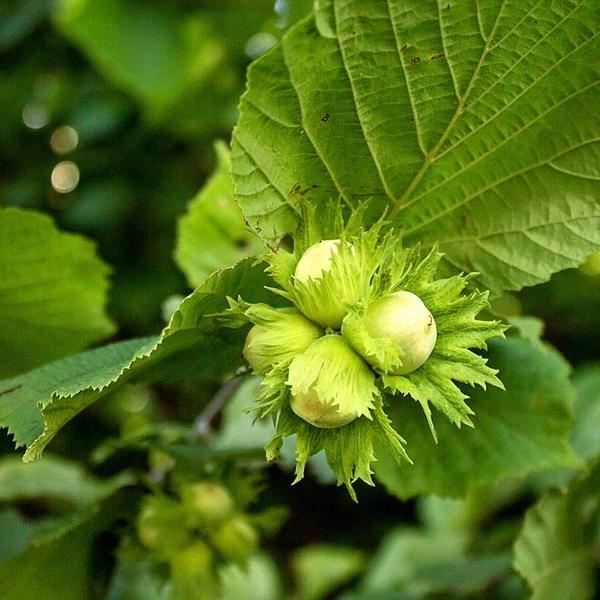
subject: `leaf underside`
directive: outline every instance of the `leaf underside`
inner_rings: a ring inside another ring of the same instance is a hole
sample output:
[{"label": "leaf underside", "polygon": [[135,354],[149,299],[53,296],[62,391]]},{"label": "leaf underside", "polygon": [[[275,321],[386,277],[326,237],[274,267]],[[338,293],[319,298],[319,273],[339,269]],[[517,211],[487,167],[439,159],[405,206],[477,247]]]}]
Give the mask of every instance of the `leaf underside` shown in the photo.
[{"label": "leaf underside", "polygon": [[[191,370],[206,374],[212,372],[217,379],[224,376],[223,365],[227,364],[231,370],[240,364],[241,358],[242,332],[220,331],[218,321],[209,315],[222,311],[227,305],[226,296],[241,294],[256,301],[273,300],[263,287],[269,282],[262,265],[251,259],[246,259],[235,266],[215,273],[183,301],[160,336],[135,339],[117,343],[66,358],[43,366],[18,377],[0,382],[0,427],[6,427],[14,439],[16,446],[27,446],[24,461],[31,461],[40,457],[45,447],[65,423],[98,399],[129,380],[142,378],[153,379],[173,359],[178,360],[191,355],[193,362],[185,376],[193,376]],[[175,363],[175,370],[181,370],[181,362]]]},{"label": "leaf underside", "polygon": [[251,66],[232,145],[232,168],[237,195],[249,222],[265,240],[274,240],[295,229],[297,218],[290,201],[297,193],[317,203],[340,196],[353,206],[367,201],[377,213],[387,208],[400,225],[407,245],[420,241],[427,247],[438,242],[448,269],[481,272],[481,284],[493,290],[516,289],[546,280],[553,272],[579,264],[600,242],[600,75],[599,50],[600,13],[595,0],[569,0],[551,3],[534,0],[484,0],[466,3],[454,0],[319,0],[316,20],[310,16],[286,33],[281,44]]}]

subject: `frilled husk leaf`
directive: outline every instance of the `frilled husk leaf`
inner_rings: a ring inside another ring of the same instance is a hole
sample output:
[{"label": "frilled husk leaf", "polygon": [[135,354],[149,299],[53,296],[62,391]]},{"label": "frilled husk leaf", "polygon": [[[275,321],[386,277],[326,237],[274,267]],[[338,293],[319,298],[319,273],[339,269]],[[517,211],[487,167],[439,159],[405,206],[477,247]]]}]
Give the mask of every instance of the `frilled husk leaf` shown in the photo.
[{"label": "frilled husk leaf", "polygon": [[381,394],[376,386],[374,374],[367,365],[347,344],[340,335],[331,334],[320,338],[311,344],[307,350],[293,359],[288,367],[288,377],[286,383],[290,388],[292,395],[309,392],[313,388],[323,402],[340,408],[343,412],[372,419],[370,412],[374,405],[374,399]]},{"label": "frilled husk leaf", "polygon": [[[295,415],[290,407],[290,384],[307,389],[327,368],[319,368],[319,359],[326,363],[327,358],[296,358],[276,366],[265,375],[257,404],[257,413],[261,416],[272,414],[277,426],[277,434],[266,450],[270,459],[275,457],[284,437],[296,434],[297,480],[301,479],[308,456],[324,449],[340,484],[345,484],[353,496],[352,482],[358,479],[371,483],[374,441],[383,439],[397,460],[408,460],[400,435],[391,428],[384,411],[384,404],[401,401],[396,395],[408,395],[420,403],[435,438],[431,405],[458,426],[472,424],[467,394],[457,384],[502,386],[496,371],[487,365],[487,360],[474,351],[486,348],[486,339],[502,335],[506,327],[497,321],[477,319],[477,315],[489,306],[487,294],[475,290],[465,291],[473,275],[458,275],[442,279],[434,279],[442,256],[435,247],[423,258],[419,247],[404,249],[398,234],[385,228],[381,220],[365,230],[361,224],[362,213],[353,216],[346,226],[342,217],[343,208],[330,203],[318,216],[310,206],[304,207],[303,228],[296,234],[294,251],[277,250],[266,257],[269,272],[280,287],[272,290],[288,299],[306,314],[319,308],[319,301],[328,297],[344,298],[343,288],[348,285],[355,297],[354,302],[345,306],[348,314],[343,336],[350,342],[360,340],[358,346],[378,355],[387,372],[403,359],[386,339],[371,339],[361,327],[361,318],[370,302],[402,290],[411,292],[419,297],[434,317],[437,328],[437,341],[431,357],[420,367],[406,375],[380,375],[371,370],[381,392],[376,395],[365,388],[366,400],[350,397],[353,404],[369,408],[352,422],[334,429],[321,429],[310,425]],[[340,239],[339,252],[332,254],[331,268],[323,277],[309,285],[295,281],[293,275],[299,259],[308,247],[322,239]],[[332,398],[342,398],[341,393],[332,390],[337,386],[344,390],[349,385],[339,370],[324,386]],[[298,360],[291,376],[288,365]]]},{"label": "frilled husk leaf", "polygon": [[390,422],[384,412],[381,397],[374,400],[371,420],[361,416],[345,426],[335,429],[322,429],[311,426],[295,415],[287,405],[282,406],[276,421],[276,434],[266,448],[267,459],[272,460],[278,457],[284,438],[296,434],[296,460],[295,483],[303,479],[306,463],[310,457],[324,449],[328,463],[336,475],[338,485],[345,485],[352,498],[356,501],[356,494],[352,484],[358,479],[373,486],[371,464],[375,461],[374,448],[376,443],[380,444],[398,461],[410,461],[404,448],[405,440],[391,427]]},{"label": "frilled husk leaf", "polygon": [[380,371],[384,373],[393,372],[402,365],[403,352],[391,338],[372,337],[363,323],[364,307],[361,305],[355,305],[349,309],[348,313],[343,321],[342,328],[342,334],[351,346],[372,365],[378,365]]},{"label": "frilled husk leaf", "polygon": [[275,309],[265,304],[248,305],[243,312],[249,321],[260,328],[247,344],[246,352],[250,351],[254,358],[254,371],[260,374],[265,373],[273,366],[280,363],[289,363],[294,357],[303,352],[316,340],[324,333],[324,332],[295,308],[283,308]]}]

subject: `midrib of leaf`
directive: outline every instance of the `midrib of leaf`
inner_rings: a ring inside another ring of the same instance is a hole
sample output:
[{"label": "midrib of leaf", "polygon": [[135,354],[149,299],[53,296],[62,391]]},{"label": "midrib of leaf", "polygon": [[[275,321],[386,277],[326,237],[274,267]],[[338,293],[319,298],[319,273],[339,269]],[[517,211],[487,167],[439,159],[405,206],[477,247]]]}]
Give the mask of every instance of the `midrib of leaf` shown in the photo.
[{"label": "midrib of leaf", "polygon": [[[409,197],[426,174],[431,164],[448,154],[503,114],[542,80],[557,68],[572,55],[579,51],[597,37],[598,33],[591,36],[567,53],[527,86],[516,96],[490,118],[480,124],[459,140],[443,151],[438,153],[462,113],[474,83],[488,53],[492,50],[492,46],[497,47],[501,42],[492,43],[505,1],[497,15],[488,43],[472,76],[468,87],[453,117],[436,145],[428,155],[421,168],[407,189],[389,213],[396,217],[400,211],[415,203],[459,176],[537,123],[550,113],[565,103],[595,87],[600,87],[596,81],[570,94],[538,115],[513,133],[466,165],[432,187],[415,196]],[[405,234],[413,233],[469,202],[481,194],[517,176],[544,165],[580,146],[597,140],[586,140],[586,142],[564,149],[558,154],[528,167],[524,170],[516,171],[471,195],[429,220],[418,223],[411,229],[404,229]],[[470,108],[489,93],[519,64],[566,22],[581,5],[577,5],[532,46],[488,88],[470,103]],[[526,18],[540,4],[538,3],[509,30],[500,40],[506,39]],[[575,173],[567,173],[574,176],[580,176]]]},{"label": "midrib of leaf", "polygon": [[[493,40],[501,14],[505,5],[506,0],[503,1],[494,20],[493,26],[487,41],[482,32],[482,37],[486,42],[477,65],[474,70],[464,94],[461,99],[459,96],[459,102],[454,114],[448,124],[446,128],[431,151],[427,154],[421,167],[401,197],[396,200],[389,213],[390,218],[396,217],[401,210],[407,205],[411,194],[426,174],[431,164],[464,110],[465,105],[470,93],[484,63],[486,57],[490,51],[491,41]],[[477,13],[478,21],[480,24],[480,16],[479,5],[477,2]],[[442,22],[440,18],[440,36],[443,38]],[[452,78],[454,82],[454,76]]]}]

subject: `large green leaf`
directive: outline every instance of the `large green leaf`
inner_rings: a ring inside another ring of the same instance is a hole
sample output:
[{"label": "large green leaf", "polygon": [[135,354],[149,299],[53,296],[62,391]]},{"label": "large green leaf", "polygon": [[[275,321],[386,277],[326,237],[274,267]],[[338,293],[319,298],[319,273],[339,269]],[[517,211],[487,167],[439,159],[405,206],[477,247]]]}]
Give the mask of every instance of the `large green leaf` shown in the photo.
[{"label": "large green leaf", "polygon": [[510,556],[500,553],[478,555],[468,552],[466,535],[458,531],[438,531],[405,527],[393,530],[386,536],[373,558],[366,575],[355,593],[344,596],[344,600],[415,600],[429,598],[439,593],[441,597],[455,598],[467,596],[478,597],[496,579],[502,576],[510,568]]},{"label": "large green leaf", "polygon": [[600,464],[596,464],[588,477],[576,482],[565,492],[555,490],[547,494],[533,507],[526,514],[522,530],[514,545],[514,566],[528,582],[533,591],[532,600],[587,600],[594,597],[596,550],[598,541],[600,506]]},{"label": "large green leaf", "polygon": [[541,2],[537,0],[481,0],[475,3],[450,0],[319,0],[316,24],[311,16],[290,30],[278,47],[252,64],[231,149],[235,189],[248,220],[268,240],[294,230],[296,219],[291,200],[300,193],[318,203],[339,194],[351,204],[368,201],[376,213],[387,207],[402,229],[407,243],[439,244],[449,267],[482,273],[480,282],[493,289],[516,289],[548,279],[553,272],[579,264],[600,242],[600,146],[599,39],[600,15],[596,0]]},{"label": "large green leaf", "polygon": [[113,495],[75,512],[33,529],[27,544],[19,553],[0,565],[0,580],[2,584],[2,597],[6,600],[21,600],[28,598],[39,600],[80,600],[92,597],[92,580],[94,576],[92,565],[92,549],[94,540],[97,535],[119,519],[130,517],[135,507],[135,496],[126,491]]},{"label": "large green leaf", "polygon": [[41,367],[16,378],[0,382],[0,425],[9,429],[17,446],[27,446],[24,459],[28,461],[38,459],[45,447],[63,425],[96,400],[132,378],[153,378],[163,373],[166,366],[176,370],[184,370],[186,377],[193,377],[194,373],[185,369],[219,369],[220,376],[224,376],[223,365],[234,370],[241,360],[242,332],[229,330],[219,330],[216,320],[210,315],[223,310],[227,307],[226,297],[241,294],[255,301],[267,301],[272,298],[263,286],[269,282],[263,266],[247,258],[234,267],[217,272],[182,302],[167,326],[158,337],[129,340],[69,357]]},{"label": "large green leaf", "polygon": [[426,421],[416,405],[409,400],[391,399],[390,412],[395,426],[409,442],[407,449],[415,465],[398,465],[383,453],[379,453],[375,469],[376,476],[395,495],[405,498],[424,493],[455,496],[462,495],[473,485],[488,483],[502,478],[526,475],[533,472],[556,467],[581,467],[581,462],[568,443],[571,425],[571,404],[574,391],[569,381],[569,366],[558,353],[539,344],[531,344],[521,339],[514,338],[490,343],[489,360],[500,372],[506,391],[491,388],[486,391],[473,388],[470,405],[476,414],[472,419],[475,427],[460,430],[442,419],[437,419],[438,444],[433,440]]},{"label": "large green leaf", "polygon": [[178,222],[175,260],[185,274],[190,285],[194,287],[200,284],[215,270],[231,266],[245,257],[262,253],[266,250],[259,238],[245,225],[240,209],[234,198],[229,151],[221,141],[215,145],[218,159],[218,165],[216,171],[188,206],[188,211]]},{"label": "large green leaf", "polygon": [[10,207],[0,209],[0,377],[11,376],[28,370],[48,361],[82,350],[88,345],[113,333],[115,327],[104,312],[108,282],[108,267],[96,256],[94,244],[78,235],[59,232],[49,217],[35,212]]}]

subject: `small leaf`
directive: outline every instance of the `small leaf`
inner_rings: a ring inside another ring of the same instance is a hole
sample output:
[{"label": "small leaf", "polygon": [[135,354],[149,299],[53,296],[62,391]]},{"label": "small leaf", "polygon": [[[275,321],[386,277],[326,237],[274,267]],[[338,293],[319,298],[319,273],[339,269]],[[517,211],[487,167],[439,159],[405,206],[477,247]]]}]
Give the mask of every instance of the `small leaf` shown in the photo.
[{"label": "small leaf", "polygon": [[365,554],[360,550],[348,547],[325,544],[314,544],[300,548],[295,552],[292,558],[292,568],[294,572],[297,584],[297,589],[294,597],[298,600],[320,600],[330,597],[333,592],[349,582],[363,570],[365,565]]},{"label": "small leaf", "polygon": [[279,600],[283,597],[281,577],[278,571],[276,564],[267,554],[258,553],[249,557],[245,569],[233,563],[224,565],[219,571],[220,588],[219,600],[246,600],[251,596],[253,600]]},{"label": "small leaf", "polygon": [[78,235],[58,231],[49,217],[35,212],[10,207],[0,209],[0,377],[12,376],[74,352],[82,351],[88,345],[112,334],[115,328],[105,312],[109,268],[97,257],[94,244]]},{"label": "small leaf", "polygon": [[240,209],[234,198],[229,151],[221,141],[215,145],[218,161],[216,171],[190,203],[186,214],[178,222],[175,260],[186,276],[189,284],[193,287],[201,284],[210,274],[219,269],[229,267],[245,257],[263,253],[265,249],[259,238],[245,225]]},{"label": "small leaf", "polygon": [[514,567],[526,579],[533,591],[532,600],[587,600],[594,597],[595,583],[595,562],[594,545],[597,541],[600,510],[600,464],[596,464],[589,476],[573,483],[566,492],[556,490],[547,494],[533,507],[526,514],[522,530],[514,545]]},{"label": "small leaf", "polygon": [[57,500],[77,506],[87,505],[105,497],[129,480],[127,476],[112,480],[103,481],[91,477],[80,464],[56,457],[48,456],[44,461],[31,465],[24,465],[22,461],[15,457],[9,456],[0,460],[0,502],[15,502],[38,499]]}]

